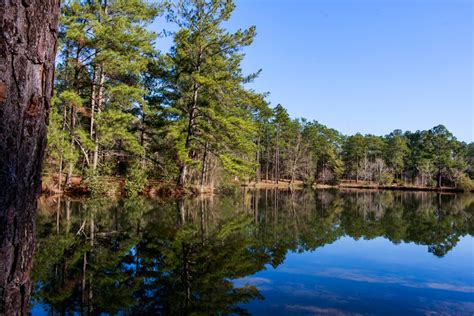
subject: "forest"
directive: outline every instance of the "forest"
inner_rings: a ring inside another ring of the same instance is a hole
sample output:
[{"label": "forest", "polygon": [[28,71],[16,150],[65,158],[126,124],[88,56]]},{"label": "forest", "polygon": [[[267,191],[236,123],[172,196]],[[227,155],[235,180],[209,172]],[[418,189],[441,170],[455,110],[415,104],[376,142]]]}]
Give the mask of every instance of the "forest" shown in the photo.
[{"label": "forest", "polygon": [[[461,142],[442,124],[429,130],[407,131],[396,130],[385,136],[355,134],[345,135],[316,121],[290,117],[283,104],[274,106],[266,101],[267,93],[261,93],[249,88],[249,83],[258,78],[259,72],[244,74],[241,67],[245,48],[252,44],[257,31],[254,25],[231,33],[225,27],[236,5],[230,0],[183,0],[156,4],[138,0],[110,0],[88,1],[65,1],[61,13],[53,97],[49,117],[48,140],[42,180],[50,190],[67,191],[79,182],[94,194],[108,193],[119,182],[127,195],[139,195],[149,184],[166,185],[184,189],[197,188],[201,190],[261,182],[300,184],[311,186],[318,184],[336,185],[344,181],[371,183],[389,186],[407,185],[436,188],[449,187],[467,191],[474,187],[474,143]],[[152,32],[150,26],[157,19],[162,19],[174,27],[175,31]],[[172,36],[173,44],[169,51],[160,50],[155,43],[162,36]],[[320,105],[314,104],[315,113]]]}]

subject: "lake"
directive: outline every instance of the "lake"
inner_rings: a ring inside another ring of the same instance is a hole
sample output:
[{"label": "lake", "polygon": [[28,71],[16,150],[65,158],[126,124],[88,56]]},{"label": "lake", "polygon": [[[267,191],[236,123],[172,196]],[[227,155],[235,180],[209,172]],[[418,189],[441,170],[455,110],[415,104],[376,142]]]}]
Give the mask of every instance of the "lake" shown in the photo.
[{"label": "lake", "polygon": [[76,201],[67,198],[41,199],[37,231],[37,247],[32,274],[33,283],[32,315],[94,314],[145,315],[229,314],[282,315],[474,315],[474,195],[437,194],[426,192],[367,191],[348,192],[326,190],[312,191],[269,190],[243,190],[227,196],[204,196],[179,200],[167,199],[148,200],[140,198],[115,201],[108,198],[98,198]]}]

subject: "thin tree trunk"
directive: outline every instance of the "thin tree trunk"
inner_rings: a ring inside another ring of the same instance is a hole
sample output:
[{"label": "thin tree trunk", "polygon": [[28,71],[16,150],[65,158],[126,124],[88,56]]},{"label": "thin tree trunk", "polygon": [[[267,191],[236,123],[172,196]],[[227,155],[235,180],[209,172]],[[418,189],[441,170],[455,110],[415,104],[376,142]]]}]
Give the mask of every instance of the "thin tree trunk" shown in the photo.
[{"label": "thin tree trunk", "polygon": [[41,171],[46,139],[46,127],[52,90],[57,33],[60,4],[58,0],[7,1],[0,0],[0,167],[0,315],[27,315],[31,286],[29,275],[32,265],[32,258],[35,246],[35,224],[37,203],[36,199],[41,187]]},{"label": "thin tree trunk", "polygon": [[[185,147],[187,151],[189,150],[191,141],[191,137],[193,136],[194,116],[197,109],[198,95],[198,90],[196,85],[193,92],[192,104],[189,118],[188,123],[187,134],[186,136]],[[181,165],[180,169],[180,173],[177,184],[180,187],[184,187],[186,183],[186,179],[188,168],[186,162],[182,162]],[[189,155],[191,155],[190,152]]]},{"label": "thin tree trunk", "polygon": [[[71,147],[73,147],[74,143],[74,139],[75,139],[74,135],[75,121],[75,112],[74,105],[71,105],[70,114],[70,129],[71,143]],[[66,184],[67,187],[71,185],[71,181],[74,168],[74,166],[73,162],[69,162],[68,175],[67,173]]]},{"label": "thin tree trunk", "polygon": [[356,173],[356,183],[358,183],[359,177],[359,161],[357,158]]},{"label": "thin tree trunk", "polygon": [[93,75],[91,93],[91,108],[90,127],[90,136],[91,140],[94,140],[94,120],[96,104],[97,96],[96,97],[97,91],[96,81],[97,79],[97,68],[98,67],[94,66],[93,71]]},{"label": "thin tree trunk", "polygon": [[[73,85],[76,89],[76,92],[78,89],[79,75],[80,67],[80,63],[79,61],[80,57],[80,53],[82,49],[83,48],[79,47],[76,52],[76,55],[74,63],[74,74]],[[71,104],[70,115],[70,126],[69,131],[70,129],[71,143],[71,147],[73,147],[75,139],[74,133],[75,125],[75,108],[74,104]],[[69,187],[71,185],[71,181],[74,168],[74,163],[70,161],[69,165],[68,172],[65,185]]]},{"label": "thin tree trunk", "polygon": [[[94,143],[95,141],[94,137],[95,133],[94,129],[95,117],[96,108],[97,96],[97,83],[96,85],[97,77],[97,73],[98,71],[96,66],[94,66],[93,70],[93,74],[91,92],[91,101],[90,132],[90,138]],[[90,158],[93,162],[95,157],[94,152],[93,152]]]},{"label": "thin tree trunk", "polygon": [[[89,273],[89,278],[88,299],[88,309],[89,315],[93,315],[93,282],[93,274],[91,270]],[[91,210],[90,229],[90,243],[91,249],[89,253],[90,258],[91,257],[94,250],[95,232],[95,217],[94,210]]]},{"label": "thin tree trunk", "polygon": [[145,115],[146,115],[142,109],[141,125],[140,130],[140,144],[141,146],[144,150],[144,152],[141,159],[141,168],[145,169],[145,159],[146,155],[144,143],[145,137]]},{"label": "thin tree trunk", "polygon": [[58,191],[62,191],[62,175],[63,169],[62,171],[63,161],[63,155],[61,154],[59,165],[58,180]]},{"label": "thin tree trunk", "polygon": [[260,155],[260,146],[261,148],[260,141],[260,136],[258,136],[257,145],[257,153],[256,160],[257,164],[256,181],[257,183],[261,181],[261,172]]},{"label": "thin tree trunk", "polygon": [[201,176],[200,180],[201,192],[203,192],[204,191],[206,171],[206,167],[208,150],[208,142],[206,142],[205,145],[203,157],[202,162]]},{"label": "thin tree trunk", "polygon": [[273,162],[274,160],[273,167],[273,172],[272,174],[273,178],[273,182],[277,183],[276,182],[277,174],[277,152],[275,148],[275,152],[273,156]]},{"label": "thin tree trunk", "polygon": [[66,199],[65,203],[66,215],[66,233],[69,233],[71,221],[70,222],[71,209],[70,204],[71,204],[69,199]]},{"label": "thin tree trunk", "polygon": [[300,154],[300,146],[301,140],[301,136],[299,133],[298,138],[298,142],[297,142],[295,158],[293,162],[292,168],[292,172],[291,176],[290,185],[294,183],[296,170],[296,166],[297,166]]},{"label": "thin tree trunk", "polygon": [[[187,132],[185,144],[185,147],[188,152],[188,157],[193,159],[194,154],[191,152],[189,152],[191,142],[191,138],[194,133],[194,121],[198,105],[198,93],[199,87],[197,83],[194,83],[193,87],[192,100],[189,119],[188,122]],[[188,170],[188,166],[187,166],[186,162],[182,162],[180,168],[180,172],[177,183],[177,186],[184,187],[186,183],[186,178]],[[198,50],[199,52],[197,58],[196,65],[195,69],[196,73],[199,73],[201,68],[203,49],[201,46]]]},{"label": "thin tree trunk", "polygon": [[275,157],[276,157],[276,184],[280,183],[279,182],[280,176],[280,168],[279,159],[280,161],[279,152],[279,133],[277,130],[277,141]]},{"label": "thin tree trunk", "polygon": [[[99,113],[101,110],[103,102],[104,96],[104,88],[105,76],[103,71],[103,67],[100,67],[99,87],[98,91],[97,100],[96,105],[95,103],[96,111]],[[92,169],[95,174],[98,165],[99,145],[99,138],[96,130],[94,134],[94,139],[95,145],[93,153],[93,158]]]},{"label": "thin tree trunk", "polygon": [[268,183],[269,177],[269,170],[270,154],[268,148],[267,150],[267,154],[266,165],[265,178]]},{"label": "thin tree trunk", "polygon": [[83,265],[82,270],[81,289],[81,314],[83,314],[82,310],[85,305],[86,301],[86,283],[87,263],[87,253],[86,251],[83,255]]},{"label": "thin tree trunk", "polygon": [[56,216],[56,231],[57,235],[59,235],[60,229],[60,220],[61,202],[61,197],[60,195],[57,203]]},{"label": "thin tree trunk", "polygon": [[[104,89],[105,89],[104,85],[105,81],[104,66],[102,63],[99,68],[100,73],[99,78],[99,85],[97,95],[97,100],[94,102],[97,112],[100,112],[103,103],[104,95]],[[99,153],[99,138],[95,130],[93,142],[95,142],[95,146],[93,152],[93,162],[92,167],[93,173],[95,173],[98,165]],[[108,12],[108,7],[107,0],[101,3],[104,11],[104,15],[107,16]],[[91,138],[92,136],[92,126],[91,128]],[[93,81],[93,86],[95,83]]]}]

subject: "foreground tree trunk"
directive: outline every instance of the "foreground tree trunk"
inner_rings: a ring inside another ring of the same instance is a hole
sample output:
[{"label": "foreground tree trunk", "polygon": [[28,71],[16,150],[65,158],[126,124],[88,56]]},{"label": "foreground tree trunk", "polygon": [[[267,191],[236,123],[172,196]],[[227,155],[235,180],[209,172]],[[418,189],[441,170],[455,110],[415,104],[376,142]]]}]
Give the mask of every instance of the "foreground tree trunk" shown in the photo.
[{"label": "foreground tree trunk", "polygon": [[46,143],[46,126],[48,118],[48,112],[52,90],[58,21],[60,8],[60,0],[0,0],[0,177],[0,315],[24,315],[28,313],[28,304],[31,286],[29,275],[35,243],[36,198],[40,190],[41,178],[41,164]]}]

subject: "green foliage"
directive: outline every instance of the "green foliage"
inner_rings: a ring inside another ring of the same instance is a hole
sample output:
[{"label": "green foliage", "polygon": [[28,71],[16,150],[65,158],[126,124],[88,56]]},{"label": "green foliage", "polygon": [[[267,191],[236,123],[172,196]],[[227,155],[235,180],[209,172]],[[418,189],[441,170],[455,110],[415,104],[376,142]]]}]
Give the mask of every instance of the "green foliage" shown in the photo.
[{"label": "green foliage", "polygon": [[103,148],[115,148],[118,146],[127,151],[139,157],[144,154],[144,150],[139,141],[132,131],[130,131],[130,127],[136,119],[134,116],[128,113],[124,113],[120,111],[109,110],[99,113],[97,116],[97,121],[98,125],[96,133],[100,140],[100,143]]},{"label": "green foliage", "polygon": [[[49,114],[48,135],[48,140],[47,155],[52,158],[54,158],[58,163],[62,158],[65,164],[69,163],[73,164],[77,161],[79,154],[78,150],[71,144],[71,138],[69,134],[63,127],[62,115],[60,115],[55,107],[53,107]],[[53,105],[55,102],[53,100]]]},{"label": "green foliage", "polygon": [[135,197],[139,194],[143,192],[144,189],[147,184],[147,175],[143,165],[137,162],[128,167],[124,186],[125,192],[128,197]]},{"label": "green foliage", "polygon": [[394,180],[394,178],[392,174],[388,172],[384,172],[381,177],[380,180],[380,184],[385,185],[389,185],[393,184]]},{"label": "green foliage", "polygon": [[238,182],[234,181],[230,175],[225,174],[225,175],[220,177],[216,190],[218,193],[222,193],[228,195],[235,195],[239,193],[241,189],[241,186]]},{"label": "green foliage", "polygon": [[347,170],[350,175],[354,175],[358,181],[361,170],[360,161],[367,155],[368,151],[367,143],[363,135],[359,134],[353,136],[349,136],[343,146],[344,158],[345,163],[347,167]]},{"label": "green foliage", "polygon": [[465,148],[466,146],[464,159],[467,165],[466,171],[470,178],[473,179],[474,179],[474,143],[470,142],[472,143],[466,144],[464,144]]},{"label": "green foliage", "polygon": [[91,169],[88,169],[85,174],[84,181],[85,185],[89,191],[92,197],[111,196],[115,196],[119,194],[121,190],[121,184],[114,179],[110,177],[105,175],[101,175],[95,172]]},{"label": "green foliage", "polygon": [[105,182],[101,176],[91,174],[86,177],[84,182],[92,196],[95,196],[106,195],[109,190],[105,184]]},{"label": "green foliage", "polygon": [[[304,123],[302,135],[308,149],[308,153],[303,154],[309,161],[305,163],[310,166],[308,169],[307,174],[313,174],[311,176],[314,180],[318,179],[329,183],[335,184],[339,182],[344,172],[344,163],[340,156],[340,149],[342,142],[342,136],[335,130],[327,127],[317,122],[307,122],[309,123]],[[331,173],[331,179],[323,179],[319,176],[322,172],[329,170]]]},{"label": "green foliage", "polygon": [[399,174],[403,171],[405,164],[405,160],[409,153],[409,146],[408,148],[406,137],[404,137],[398,129],[388,136],[388,141],[387,145],[386,158],[388,166],[391,167],[395,174]]},{"label": "green foliage", "polygon": [[470,178],[466,175],[462,173],[456,181],[456,183],[457,187],[461,189],[465,192],[470,192],[474,190],[474,180]]}]

